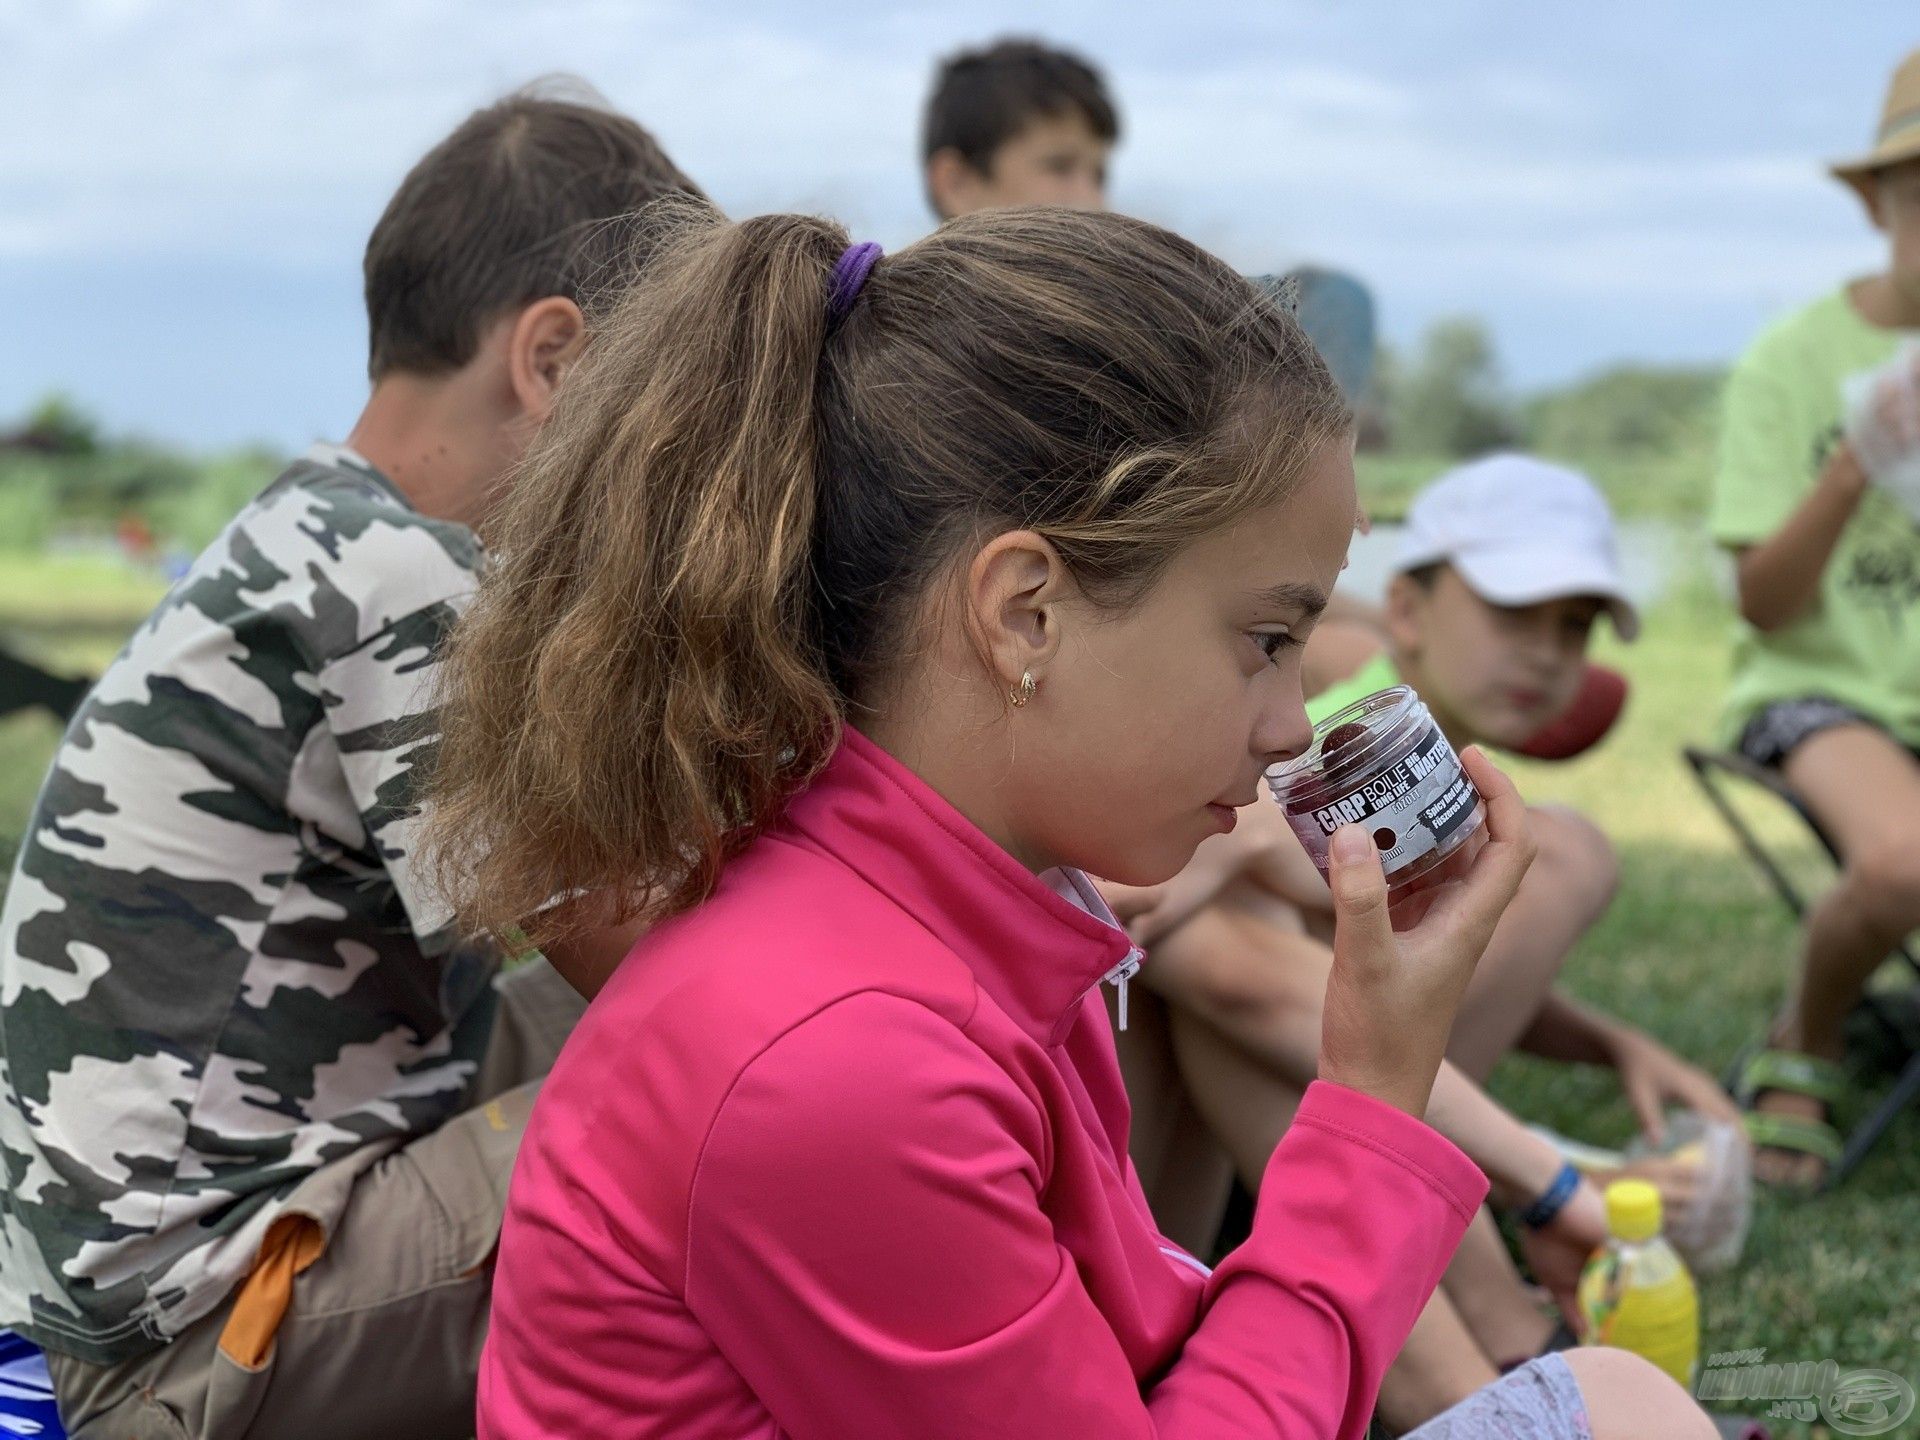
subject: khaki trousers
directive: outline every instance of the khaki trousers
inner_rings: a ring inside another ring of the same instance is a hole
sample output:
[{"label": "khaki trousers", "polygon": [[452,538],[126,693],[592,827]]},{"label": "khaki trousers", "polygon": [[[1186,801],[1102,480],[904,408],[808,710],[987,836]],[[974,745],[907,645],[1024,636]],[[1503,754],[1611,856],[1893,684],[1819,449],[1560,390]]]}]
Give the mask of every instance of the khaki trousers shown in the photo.
[{"label": "khaki trousers", "polygon": [[259,1272],[221,1306],[155,1353],[103,1367],[49,1352],[47,1358],[61,1412],[73,1440],[385,1440],[463,1440],[474,1433],[474,1394],[490,1299],[491,1258],[500,1227],[510,1173],[535,1095],[585,1003],[540,959],[500,976],[496,1028],[468,1096],[471,1106],[438,1130],[399,1146],[346,1157],[301,1183],[325,1214],[328,1190],[346,1189],[330,1239],[312,1221],[290,1216],[281,1224],[310,1226],[279,1285],[285,1311],[262,1322],[235,1314],[236,1306],[257,1299]]}]

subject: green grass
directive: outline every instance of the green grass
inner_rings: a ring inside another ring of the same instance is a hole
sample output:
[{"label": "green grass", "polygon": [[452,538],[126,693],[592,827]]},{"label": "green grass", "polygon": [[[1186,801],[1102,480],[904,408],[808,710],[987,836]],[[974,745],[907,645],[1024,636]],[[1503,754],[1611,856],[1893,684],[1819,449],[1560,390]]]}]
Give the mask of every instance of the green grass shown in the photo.
[{"label": "green grass", "polygon": [[[1566,764],[1516,767],[1529,797],[1575,804],[1597,819],[1615,839],[1624,869],[1621,899],[1569,962],[1565,981],[1574,993],[1640,1024],[1716,1073],[1764,1023],[1788,980],[1795,953],[1795,929],[1693,788],[1677,756],[1681,743],[1710,737],[1725,678],[1726,616],[1702,584],[1683,585],[1650,617],[1642,642],[1628,649],[1608,642],[1602,656],[1627,670],[1635,687],[1629,711],[1613,737],[1594,755]],[[1920,1380],[1920,1319],[1911,1264],[1920,1249],[1920,1113],[1909,1111],[1840,1193],[1805,1202],[1762,1196],[1743,1264],[1703,1283],[1704,1352],[1762,1347],[1777,1361],[1835,1359],[1843,1368],[1880,1367]],[[1513,1058],[1495,1072],[1495,1092],[1524,1115],[1580,1137],[1611,1144],[1629,1138],[1632,1120],[1607,1073]],[[58,734],[45,719],[0,720],[0,854],[11,849]],[[52,580],[63,560],[28,581],[0,579],[0,614],[11,605],[58,609]],[[154,591],[77,566],[91,604],[124,603]],[[1771,834],[1792,845],[1797,832],[1762,806],[1755,813]],[[1776,1435],[1806,1434],[1790,1425],[1776,1425]],[[1820,872],[1800,845],[1808,876]],[[1867,1088],[1884,1083],[1882,1076],[1862,1075]]]},{"label": "green grass", "polygon": [[73,553],[7,554],[0,566],[0,629],[46,630],[63,634],[95,629],[114,632],[114,647],[151,609],[166,589],[166,582],[148,571],[134,568],[109,553]]},{"label": "green grass", "polygon": [[[1798,931],[1696,790],[1677,753],[1687,740],[1710,740],[1726,670],[1725,616],[1686,593],[1652,615],[1640,644],[1609,647],[1603,657],[1627,670],[1634,683],[1630,708],[1614,736],[1592,755],[1563,765],[1519,765],[1516,776],[1529,798],[1577,805],[1609,830],[1624,868],[1620,899],[1568,962],[1564,982],[1573,993],[1643,1026],[1717,1075],[1777,1006],[1794,967]],[[1920,1238],[1920,1110],[1909,1109],[1839,1192],[1805,1201],[1761,1193],[1743,1262],[1734,1272],[1702,1281],[1703,1352],[1764,1347],[1771,1361],[1835,1359],[1842,1368],[1882,1367],[1920,1383],[1920,1313],[1912,1264]],[[1519,1113],[1581,1138],[1617,1144],[1633,1134],[1633,1121],[1609,1073],[1512,1057],[1495,1070],[1493,1091]],[[1743,809],[1791,853],[1795,877],[1817,885],[1825,873],[1798,827],[1762,798]],[[1856,1063],[1857,1092],[1838,1117],[1843,1126],[1859,1117],[1888,1077]],[[1775,1422],[1776,1435],[1827,1434],[1826,1429]]]},{"label": "green grass", "polygon": [[[49,717],[38,711],[0,718],[0,866],[9,877],[18,842],[42,778],[60,736],[60,727]],[[0,895],[4,895],[5,878],[0,875]]]},{"label": "green grass", "polygon": [[[31,553],[0,556],[0,645],[59,674],[99,674],[165,591],[165,582],[151,572],[131,566],[111,553]],[[0,868],[0,894],[9,874],[19,835],[61,732],[61,726],[41,711],[0,715]]]},{"label": "green grass", "polygon": [[[134,567],[110,553],[34,553],[0,555],[0,647],[62,675],[94,675],[103,670],[166,590],[166,582],[150,570]],[[20,775],[27,742],[17,736],[39,734],[37,726],[16,716],[0,718],[0,854],[10,853],[9,802],[21,788],[30,800],[38,781],[37,766],[29,777]]]}]

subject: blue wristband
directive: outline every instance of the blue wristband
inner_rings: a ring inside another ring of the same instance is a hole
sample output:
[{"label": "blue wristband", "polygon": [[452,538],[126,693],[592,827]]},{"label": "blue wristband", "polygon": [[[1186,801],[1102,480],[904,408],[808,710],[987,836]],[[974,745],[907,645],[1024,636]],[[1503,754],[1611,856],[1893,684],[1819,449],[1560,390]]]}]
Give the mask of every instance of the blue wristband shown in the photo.
[{"label": "blue wristband", "polygon": [[1573,1196],[1580,1184],[1582,1174],[1571,1161],[1565,1163],[1545,1191],[1520,1213],[1519,1220],[1530,1229],[1540,1229],[1550,1224]]}]

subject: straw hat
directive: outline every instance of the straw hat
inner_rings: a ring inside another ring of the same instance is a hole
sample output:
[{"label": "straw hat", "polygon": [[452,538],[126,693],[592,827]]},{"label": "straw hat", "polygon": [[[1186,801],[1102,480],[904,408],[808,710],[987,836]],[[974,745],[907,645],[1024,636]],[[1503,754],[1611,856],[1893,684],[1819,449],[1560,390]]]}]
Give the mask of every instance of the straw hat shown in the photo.
[{"label": "straw hat", "polygon": [[1875,172],[1903,161],[1920,160],[1920,49],[1907,56],[1895,72],[1884,105],[1874,149],[1865,156],[1831,165],[1830,172],[1871,202],[1871,179]]}]

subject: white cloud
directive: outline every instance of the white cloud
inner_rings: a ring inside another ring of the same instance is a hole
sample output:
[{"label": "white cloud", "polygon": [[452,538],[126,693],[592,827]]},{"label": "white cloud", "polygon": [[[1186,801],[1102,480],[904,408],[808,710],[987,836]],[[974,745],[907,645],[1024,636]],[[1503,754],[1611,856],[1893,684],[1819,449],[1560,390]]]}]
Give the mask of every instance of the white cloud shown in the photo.
[{"label": "white cloud", "polygon": [[[399,172],[461,113],[506,85],[547,68],[576,68],[659,132],[686,166],[735,203],[795,203],[829,196],[901,237],[921,222],[911,133],[931,60],[919,28],[903,24],[889,46],[850,56],[842,34],[707,18],[668,4],[486,7],[479,21],[451,0],[306,7],[235,3],[170,8],[134,0],[87,0],[71,22],[4,34],[0,92],[12,97],[0,128],[0,172],[13,196],[0,237],[5,254],[257,250],[263,233],[292,258],[319,260],[356,241]],[[1200,210],[1244,208],[1263,218],[1301,211],[1316,186],[1337,187],[1344,205],[1372,201],[1383,224],[1411,213],[1483,226],[1505,214],[1517,225],[1683,204],[1692,210],[1803,199],[1821,183],[1806,158],[1758,151],[1692,156],[1611,156],[1551,145],[1552,119],[1579,112],[1581,102],[1543,78],[1505,68],[1480,77],[1439,71],[1413,86],[1346,64],[1250,55],[1198,70],[1115,66],[1129,118],[1119,186]]]},{"label": "white cloud", "polygon": [[[1376,284],[1388,324],[1439,309],[1519,316],[1508,324],[1550,326],[1578,307],[1659,307],[1664,334],[1699,314],[1698,346],[1734,347],[1724,316],[1812,290],[1872,258],[1873,242],[1850,200],[1821,175],[1823,153],[1850,148],[1835,119],[1869,112],[1876,96],[1849,97],[1864,64],[1808,52],[1791,8],[1760,5],[1717,64],[1775,65],[1793,84],[1757,80],[1741,99],[1745,123],[1726,123],[1732,71],[1699,80],[1680,11],[1637,10],[1648,43],[1631,54],[1604,42],[1611,20],[1464,2],[1418,10],[1365,0],[1333,6],[1289,0],[1251,10],[1218,0],[1172,9],[1072,0],[1035,15],[1014,0],[979,0],[969,7],[820,0],[804,9],[758,0],[711,8],[690,0],[345,0],[294,7],[275,0],[75,0],[0,10],[0,263],[16,273],[72,262],[214,275],[222,265],[351,280],[367,230],[405,167],[474,105],[543,71],[577,71],[658,133],[671,153],[731,210],[822,209],[894,247],[927,227],[916,169],[918,110],[936,55],[1009,28],[1075,42],[1106,63],[1124,109],[1127,136],[1116,163],[1116,203],[1187,231],[1249,269],[1307,256],[1352,268]],[[1874,21],[1890,34],[1911,28],[1891,13]],[[358,356],[315,358],[357,371]]]}]

